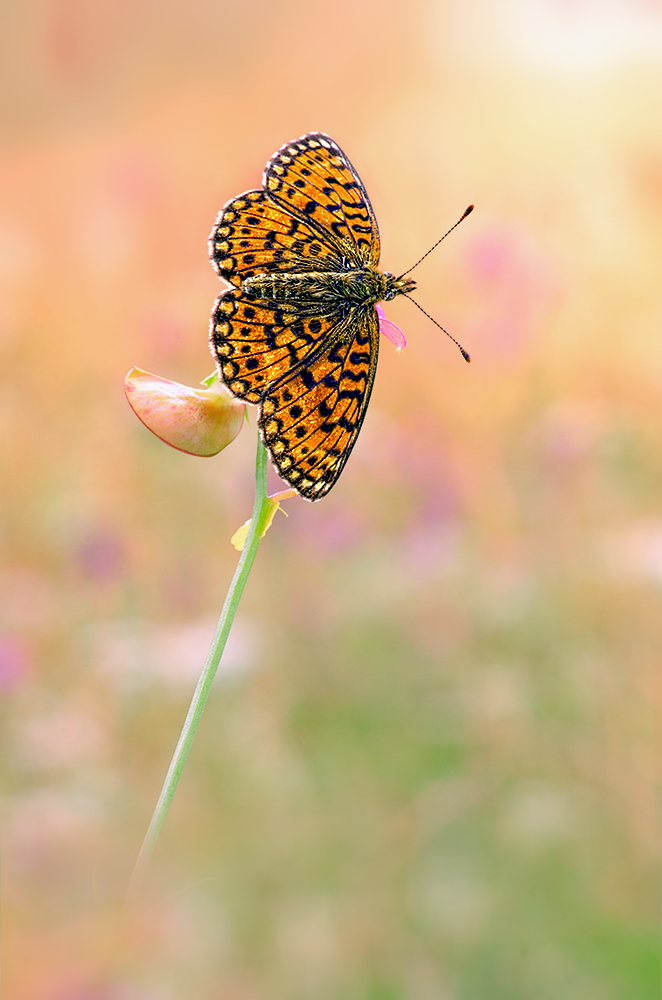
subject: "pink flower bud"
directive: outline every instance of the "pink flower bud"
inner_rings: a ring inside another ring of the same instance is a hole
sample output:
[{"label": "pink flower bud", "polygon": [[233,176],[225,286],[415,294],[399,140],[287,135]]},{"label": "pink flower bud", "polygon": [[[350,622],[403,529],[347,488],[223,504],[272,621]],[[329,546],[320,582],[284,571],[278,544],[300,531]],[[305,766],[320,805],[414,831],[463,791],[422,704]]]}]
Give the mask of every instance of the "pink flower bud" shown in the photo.
[{"label": "pink flower bud", "polygon": [[245,404],[232,397],[217,379],[207,389],[195,389],[134,368],[126,376],[124,386],[126,397],[133,411],[148,429],[164,442],[179,450],[195,455],[207,457],[215,455],[234,440],[241,428],[244,417]]}]

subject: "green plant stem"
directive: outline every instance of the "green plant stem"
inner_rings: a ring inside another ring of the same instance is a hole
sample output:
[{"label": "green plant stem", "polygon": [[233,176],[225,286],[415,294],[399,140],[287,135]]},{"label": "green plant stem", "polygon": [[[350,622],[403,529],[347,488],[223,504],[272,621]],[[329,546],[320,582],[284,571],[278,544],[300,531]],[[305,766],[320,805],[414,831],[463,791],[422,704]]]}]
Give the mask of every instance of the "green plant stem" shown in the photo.
[{"label": "green plant stem", "polygon": [[127,899],[133,895],[142,881],[174,795],[196,733],[245,585],[252,567],[269,511],[266,481],[267,458],[265,448],[258,433],[256,461],[256,487],[254,507],[248,535],[227,594],[204,666],[199,679],[159,797],[137,859],[129,885]]}]

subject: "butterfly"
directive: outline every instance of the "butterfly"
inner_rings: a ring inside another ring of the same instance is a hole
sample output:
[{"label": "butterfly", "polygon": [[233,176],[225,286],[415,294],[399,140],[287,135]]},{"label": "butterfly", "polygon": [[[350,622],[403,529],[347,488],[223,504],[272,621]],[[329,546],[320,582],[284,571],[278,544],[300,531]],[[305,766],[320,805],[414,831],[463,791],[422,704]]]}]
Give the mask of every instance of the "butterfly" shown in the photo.
[{"label": "butterfly", "polygon": [[210,323],[210,344],[222,380],[234,397],[259,406],[258,427],[279,475],[304,498],[313,502],[326,495],[337,481],[354,446],[365,417],[376,373],[380,331],[376,303],[414,290],[414,280],[379,270],[380,238],[376,217],[361,179],[342,149],[327,135],[315,131],[283,145],[265,165],[262,188],[246,192],[228,202],[220,212],[209,240],[209,255],[216,272],[232,286],[217,298]]}]

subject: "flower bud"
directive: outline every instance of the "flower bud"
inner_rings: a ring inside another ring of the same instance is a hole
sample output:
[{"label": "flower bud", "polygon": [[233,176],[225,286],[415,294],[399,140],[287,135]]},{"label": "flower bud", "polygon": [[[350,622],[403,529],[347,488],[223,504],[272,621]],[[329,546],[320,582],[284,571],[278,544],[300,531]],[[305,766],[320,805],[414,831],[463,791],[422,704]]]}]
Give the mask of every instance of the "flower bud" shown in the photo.
[{"label": "flower bud", "polygon": [[124,386],[126,397],[133,411],[148,429],[164,442],[177,449],[193,455],[208,457],[216,454],[233,441],[241,429],[245,408],[244,404],[230,395],[217,378],[206,379],[207,389],[195,389],[148,373],[134,367],[126,376]]}]

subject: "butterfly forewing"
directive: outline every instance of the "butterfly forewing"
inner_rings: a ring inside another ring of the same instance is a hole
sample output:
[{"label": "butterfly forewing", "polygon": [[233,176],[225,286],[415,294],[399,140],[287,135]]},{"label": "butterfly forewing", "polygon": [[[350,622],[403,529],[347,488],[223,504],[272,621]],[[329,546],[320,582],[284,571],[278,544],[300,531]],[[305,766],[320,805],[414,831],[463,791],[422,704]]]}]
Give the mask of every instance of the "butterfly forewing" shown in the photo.
[{"label": "butterfly forewing", "polygon": [[280,475],[307,499],[315,500],[325,495],[337,480],[351,451],[362,425],[373,385],[377,362],[379,338],[378,316],[373,305],[357,307],[346,317],[321,349],[272,386],[264,396],[259,423],[267,446]]},{"label": "butterfly forewing", "polygon": [[233,394],[251,403],[259,403],[266,390],[332,337],[342,320],[342,314],[333,302],[324,305],[309,303],[308,310],[302,310],[300,302],[276,303],[250,298],[242,290],[231,289],[222,294],[216,302],[211,324],[211,342],[221,369],[223,380]]},{"label": "butterfly forewing", "polygon": [[337,247],[324,241],[316,230],[278,205],[262,189],[247,192],[227,204],[220,214],[209,241],[210,257],[219,275],[237,287],[241,285],[242,280],[257,273],[330,271],[342,269],[342,253]]},{"label": "butterfly forewing", "polygon": [[302,221],[307,221],[319,231],[330,246],[337,245],[354,266],[364,263],[379,264],[380,242],[378,225],[366,191],[355,169],[338,145],[328,136],[321,133],[313,133],[285,145],[275,154],[266,166],[263,180],[266,191],[283,208]]}]

